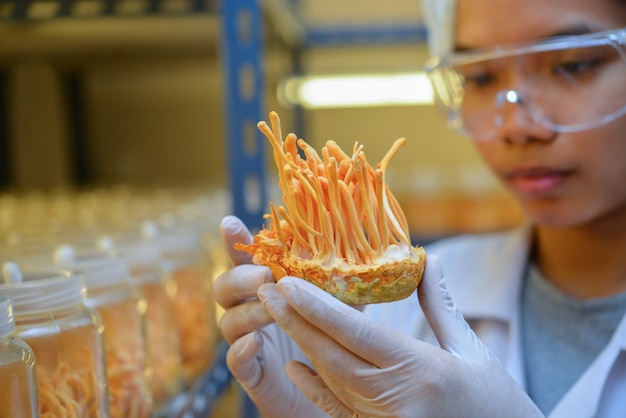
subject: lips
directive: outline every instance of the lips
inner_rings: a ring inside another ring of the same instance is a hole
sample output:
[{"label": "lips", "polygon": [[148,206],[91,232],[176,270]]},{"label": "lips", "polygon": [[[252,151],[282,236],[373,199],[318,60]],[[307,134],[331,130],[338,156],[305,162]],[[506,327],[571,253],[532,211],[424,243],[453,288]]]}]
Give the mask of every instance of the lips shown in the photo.
[{"label": "lips", "polygon": [[544,196],[554,192],[573,174],[573,170],[567,170],[544,167],[532,167],[530,168],[517,168],[505,174],[505,179],[514,189],[523,194],[527,195]]}]

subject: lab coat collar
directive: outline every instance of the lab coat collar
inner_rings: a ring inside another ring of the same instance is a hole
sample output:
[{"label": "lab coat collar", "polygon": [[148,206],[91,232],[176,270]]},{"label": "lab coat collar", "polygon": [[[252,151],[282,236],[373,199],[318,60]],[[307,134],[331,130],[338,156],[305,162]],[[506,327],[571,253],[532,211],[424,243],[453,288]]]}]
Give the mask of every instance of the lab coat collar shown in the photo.
[{"label": "lab coat collar", "polygon": [[626,315],[620,323],[611,340],[601,353],[550,414],[549,418],[590,417],[622,417],[624,412],[624,404],[623,397],[626,386],[624,382],[624,375],[619,373],[611,373],[616,367],[620,354],[626,352]]}]

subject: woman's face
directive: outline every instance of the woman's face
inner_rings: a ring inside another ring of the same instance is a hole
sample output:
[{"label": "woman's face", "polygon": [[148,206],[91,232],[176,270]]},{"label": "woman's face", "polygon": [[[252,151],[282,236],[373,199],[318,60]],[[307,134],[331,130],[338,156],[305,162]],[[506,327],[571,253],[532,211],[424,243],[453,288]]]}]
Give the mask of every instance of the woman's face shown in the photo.
[{"label": "woman's face", "polygon": [[[530,219],[537,225],[567,227],[582,225],[613,215],[626,217],[626,115],[599,128],[573,133],[558,133],[533,124],[518,106],[512,105],[515,109],[508,112],[494,140],[476,141],[477,147],[487,163],[518,199]],[[626,2],[623,7],[616,0],[458,0],[456,39],[458,48],[473,48],[532,41],[586,27],[594,33],[626,26]],[[623,87],[626,79],[614,80]]]}]

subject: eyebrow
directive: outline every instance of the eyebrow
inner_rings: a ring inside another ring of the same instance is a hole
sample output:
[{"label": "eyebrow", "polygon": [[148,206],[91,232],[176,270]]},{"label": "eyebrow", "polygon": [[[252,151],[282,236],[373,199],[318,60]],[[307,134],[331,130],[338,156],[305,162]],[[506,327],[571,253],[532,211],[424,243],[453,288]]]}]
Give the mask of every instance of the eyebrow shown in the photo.
[{"label": "eyebrow", "polygon": [[[588,24],[583,22],[581,22],[562,28],[557,31],[547,35],[539,38],[537,41],[545,40],[562,37],[580,35],[587,34],[595,32]],[[461,52],[476,49],[476,47],[465,46],[461,44],[457,44],[455,48],[455,52]]]}]

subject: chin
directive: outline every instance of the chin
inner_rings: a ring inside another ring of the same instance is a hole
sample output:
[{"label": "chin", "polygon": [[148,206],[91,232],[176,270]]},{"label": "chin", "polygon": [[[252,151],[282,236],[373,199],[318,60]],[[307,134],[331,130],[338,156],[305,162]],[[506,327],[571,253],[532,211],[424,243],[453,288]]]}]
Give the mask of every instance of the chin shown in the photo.
[{"label": "chin", "polygon": [[532,224],[537,226],[558,227],[562,227],[571,226],[572,222],[571,216],[567,207],[559,199],[520,199],[521,207],[526,217]]},{"label": "chin", "polygon": [[595,218],[593,213],[590,213],[589,205],[577,205],[571,202],[556,199],[554,200],[544,200],[522,201],[520,202],[526,218],[534,225],[539,226],[557,228],[571,228],[581,226],[589,223]]}]

